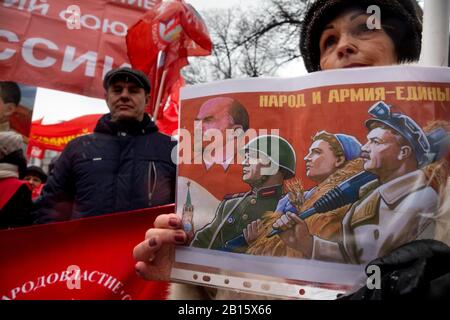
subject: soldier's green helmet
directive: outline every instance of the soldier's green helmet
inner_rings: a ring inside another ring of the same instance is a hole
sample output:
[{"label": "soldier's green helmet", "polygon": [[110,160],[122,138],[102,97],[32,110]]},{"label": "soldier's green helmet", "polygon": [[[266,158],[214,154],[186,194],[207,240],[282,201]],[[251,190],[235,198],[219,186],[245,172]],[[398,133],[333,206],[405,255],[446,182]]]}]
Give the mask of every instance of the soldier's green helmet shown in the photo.
[{"label": "soldier's green helmet", "polygon": [[260,135],[247,143],[241,150],[241,152],[249,152],[258,155],[263,155],[269,159],[273,163],[284,171],[285,175],[284,179],[289,179],[295,176],[296,164],[296,159],[295,150],[287,140],[279,136],[273,135]]}]

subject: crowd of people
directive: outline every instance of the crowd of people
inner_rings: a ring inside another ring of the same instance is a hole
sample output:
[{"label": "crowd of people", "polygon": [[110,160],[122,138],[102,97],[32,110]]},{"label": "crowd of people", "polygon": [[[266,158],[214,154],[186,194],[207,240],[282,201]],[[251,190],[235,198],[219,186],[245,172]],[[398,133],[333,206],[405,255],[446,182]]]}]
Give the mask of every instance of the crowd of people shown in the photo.
[{"label": "crowd of people", "polygon": [[0,229],[31,225],[33,222],[32,214],[33,206],[33,200],[37,199],[47,178],[47,174],[39,167],[35,166],[27,166],[27,161],[25,157],[27,137],[15,131],[10,125],[11,118],[18,107],[21,100],[21,90],[17,83],[10,81],[0,81],[0,88],[0,191]]},{"label": "crowd of people", "polygon": [[[69,220],[104,214],[129,211],[173,203],[175,199],[176,166],[171,157],[176,141],[158,131],[157,124],[144,112],[152,89],[146,74],[131,68],[123,67],[109,71],[102,81],[109,112],[100,118],[93,133],[77,138],[70,142],[52,166],[51,173],[47,174],[39,167],[28,166],[25,158],[23,138],[8,127],[8,119],[20,100],[20,90],[11,82],[0,82],[0,212],[0,229]],[[345,68],[393,65],[418,61],[421,51],[422,11],[415,0],[348,0],[316,0],[308,8],[304,18],[300,44],[301,53],[308,72]],[[152,228],[148,230],[142,242],[136,245],[133,253],[137,262],[135,268],[138,275],[149,280],[169,280],[169,274],[174,258],[175,246],[186,244],[190,240],[177,214],[158,215]],[[304,160],[308,165],[307,175],[319,184],[336,170],[363,153],[369,157],[371,145],[362,146],[354,137],[322,132],[313,138],[311,149]],[[441,263],[439,254],[449,256],[450,248],[440,242],[429,240],[411,242],[391,252],[384,252],[386,260],[368,261],[364,263],[381,265],[390,261],[391,265],[387,272],[397,271],[402,276],[401,270],[391,266],[402,263],[411,265],[431,252],[436,259],[434,263]],[[195,299],[243,298],[237,292],[221,289],[207,289],[201,286],[172,284],[170,298]],[[278,226],[289,225],[294,236],[303,235],[288,245],[295,246],[296,242],[311,243],[306,256],[313,255],[313,239],[304,221],[294,215],[286,214],[283,221],[278,221]],[[369,134],[375,131],[394,142],[405,128],[378,120],[375,116],[368,125]],[[382,9],[381,29],[368,29],[366,7],[374,4]],[[327,172],[315,171],[312,164],[319,157],[319,150],[328,150],[333,166]],[[417,295],[440,296],[430,285],[424,291],[422,283],[410,291]],[[293,208],[286,197],[272,204],[277,211],[288,213],[287,207]],[[195,238],[194,243],[210,243],[218,247],[224,245],[209,239],[206,231]],[[420,159],[408,157],[409,171],[419,175]],[[283,171],[277,178],[280,185],[295,171],[295,162],[291,169]],[[400,296],[402,291],[396,286],[397,291],[377,292],[378,298]],[[363,290],[349,297],[361,299],[375,297]],[[445,198],[439,211],[450,211],[450,200]],[[418,281],[430,281],[434,279],[417,272]],[[450,281],[446,281],[449,288],[441,290],[439,294],[450,295]],[[245,233],[247,244],[251,244],[249,228]],[[338,243],[333,242],[333,253],[339,252]],[[260,181],[247,181],[251,189]],[[317,242],[314,248],[331,244]],[[415,145],[416,141],[408,140],[401,143]],[[386,183],[395,178],[382,176]],[[402,261],[394,260],[399,254],[404,256]],[[377,172],[375,159],[372,172]],[[310,197],[317,189],[308,190]],[[234,101],[218,101],[230,105]],[[445,272],[450,275],[450,264]],[[333,144],[342,148],[332,149]],[[393,286],[386,286],[386,291]]]},{"label": "crowd of people", "polygon": [[[151,91],[150,84],[145,74],[137,70],[125,67],[111,70],[104,78],[106,101],[110,111],[99,120],[93,134],[80,137],[70,142],[51,167],[51,172],[49,176],[39,167],[26,165],[22,137],[5,125],[0,140],[2,154],[0,160],[0,170],[6,172],[1,176],[2,190],[12,190],[2,193],[1,218],[3,227],[13,227],[70,220],[97,215],[128,211],[173,203],[175,198],[175,179],[176,167],[170,156],[176,144],[169,136],[158,132],[156,125],[144,111]],[[8,83],[8,87],[1,87],[2,97],[2,114],[6,116],[11,114],[20,99],[20,91]],[[12,91],[16,92],[16,99],[11,104],[7,94]],[[20,216],[13,213],[20,211]]]}]

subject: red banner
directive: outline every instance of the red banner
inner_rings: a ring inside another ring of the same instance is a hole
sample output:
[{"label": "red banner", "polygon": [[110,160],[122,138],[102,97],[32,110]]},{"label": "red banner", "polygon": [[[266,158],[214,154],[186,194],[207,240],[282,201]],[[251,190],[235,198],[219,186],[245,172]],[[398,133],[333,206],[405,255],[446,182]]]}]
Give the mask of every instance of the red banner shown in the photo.
[{"label": "red banner", "polygon": [[128,27],[136,23],[143,14],[161,0],[142,0],[138,1],[122,0],[94,0],[78,2],[67,0],[21,0],[19,1],[2,1],[0,8],[0,80],[8,80],[95,97],[103,97],[102,79],[109,70],[129,63],[126,51],[125,37]]},{"label": "red banner", "polygon": [[0,231],[0,295],[2,300],[67,299],[97,299],[122,300],[165,299],[167,292],[167,283],[146,281],[135,275],[132,253],[134,246],[144,239],[145,231],[151,227],[156,216],[174,211],[173,204],[161,207],[131,212],[83,219],[67,222],[21,228],[12,230]]},{"label": "red banner", "polygon": [[[159,111],[157,116],[160,120],[164,118],[164,114],[161,110],[166,105],[166,101],[173,86],[180,80],[180,70],[188,64],[188,56],[210,55],[212,48],[212,43],[206,26],[202,18],[193,7],[182,0],[163,2],[147,12],[136,24],[129,29],[126,39],[129,58],[134,68],[139,69],[146,73],[151,81],[154,93],[146,111],[155,115],[155,108]],[[179,84],[175,89],[179,90]]]},{"label": "red banner", "polygon": [[70,141],[79,136],[91,133],[94,129],[98,120],[103,115],[99,114],[91,114],[75,118],[71,120],[56,124],[45,125],[41,123],[41,120],[34,121],[32,124],[27,154],[27,157],[42,158],[43,156],[41,151],[38,156],[38,150],[49,150],[62,151],[64,148]]}]

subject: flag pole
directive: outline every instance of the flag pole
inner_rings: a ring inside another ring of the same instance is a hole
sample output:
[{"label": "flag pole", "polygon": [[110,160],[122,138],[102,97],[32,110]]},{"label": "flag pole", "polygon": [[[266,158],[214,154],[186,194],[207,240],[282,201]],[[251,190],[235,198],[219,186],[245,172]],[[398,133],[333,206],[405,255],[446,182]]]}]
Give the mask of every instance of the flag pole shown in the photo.
[{"label": "flag pole", "polygon": [[[152,113],[154,114],[155,109],[157,105],[157,95],[161,81],[160,76],[159,78],[160,71],[163,67],[164,69],[165,61],[165,52],[163,51],[159,51],[157,56],[156,67],[154,74],[154,80],[152,89],[153,95],[152,93],[151,103]],[[152,120],[156,120],[153,117]]]},{"label": "flag pole", "polygon": [[164,69],[159,86],[158,94],[157,98],[156,103],[153,109],[154,110],[153,117],[154,121],[156,121],[160,106],[161,98],[162,96],[165,79],[168,71],[167,69]]},{"label": "flag pole", "polygon": [[424,0],[424,19],[423,24],[422,51],[420,61],[420,65],[431,66],[448,66],[449,34],[449,24],[450,0]]}]

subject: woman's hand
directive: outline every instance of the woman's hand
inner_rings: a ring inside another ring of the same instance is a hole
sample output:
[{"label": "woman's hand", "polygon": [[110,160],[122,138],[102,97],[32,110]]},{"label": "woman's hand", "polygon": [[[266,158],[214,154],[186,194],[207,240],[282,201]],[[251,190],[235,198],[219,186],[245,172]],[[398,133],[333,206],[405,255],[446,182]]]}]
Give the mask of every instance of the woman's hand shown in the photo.
[{"label": "woman's hand", "polygon": [[158,216],[155,220],[154,227],[148,230],[145,235],[145,240],[136,246],[133,251],[133,255],[136,260],[135,269],[137,274],[147,280],[158,280],[169,281],[173,262],[174,262],[174,253],[175,245],[182,245],[187,243],[188,238],[182,227],[181,219],[175,214],[164,214]]}]

